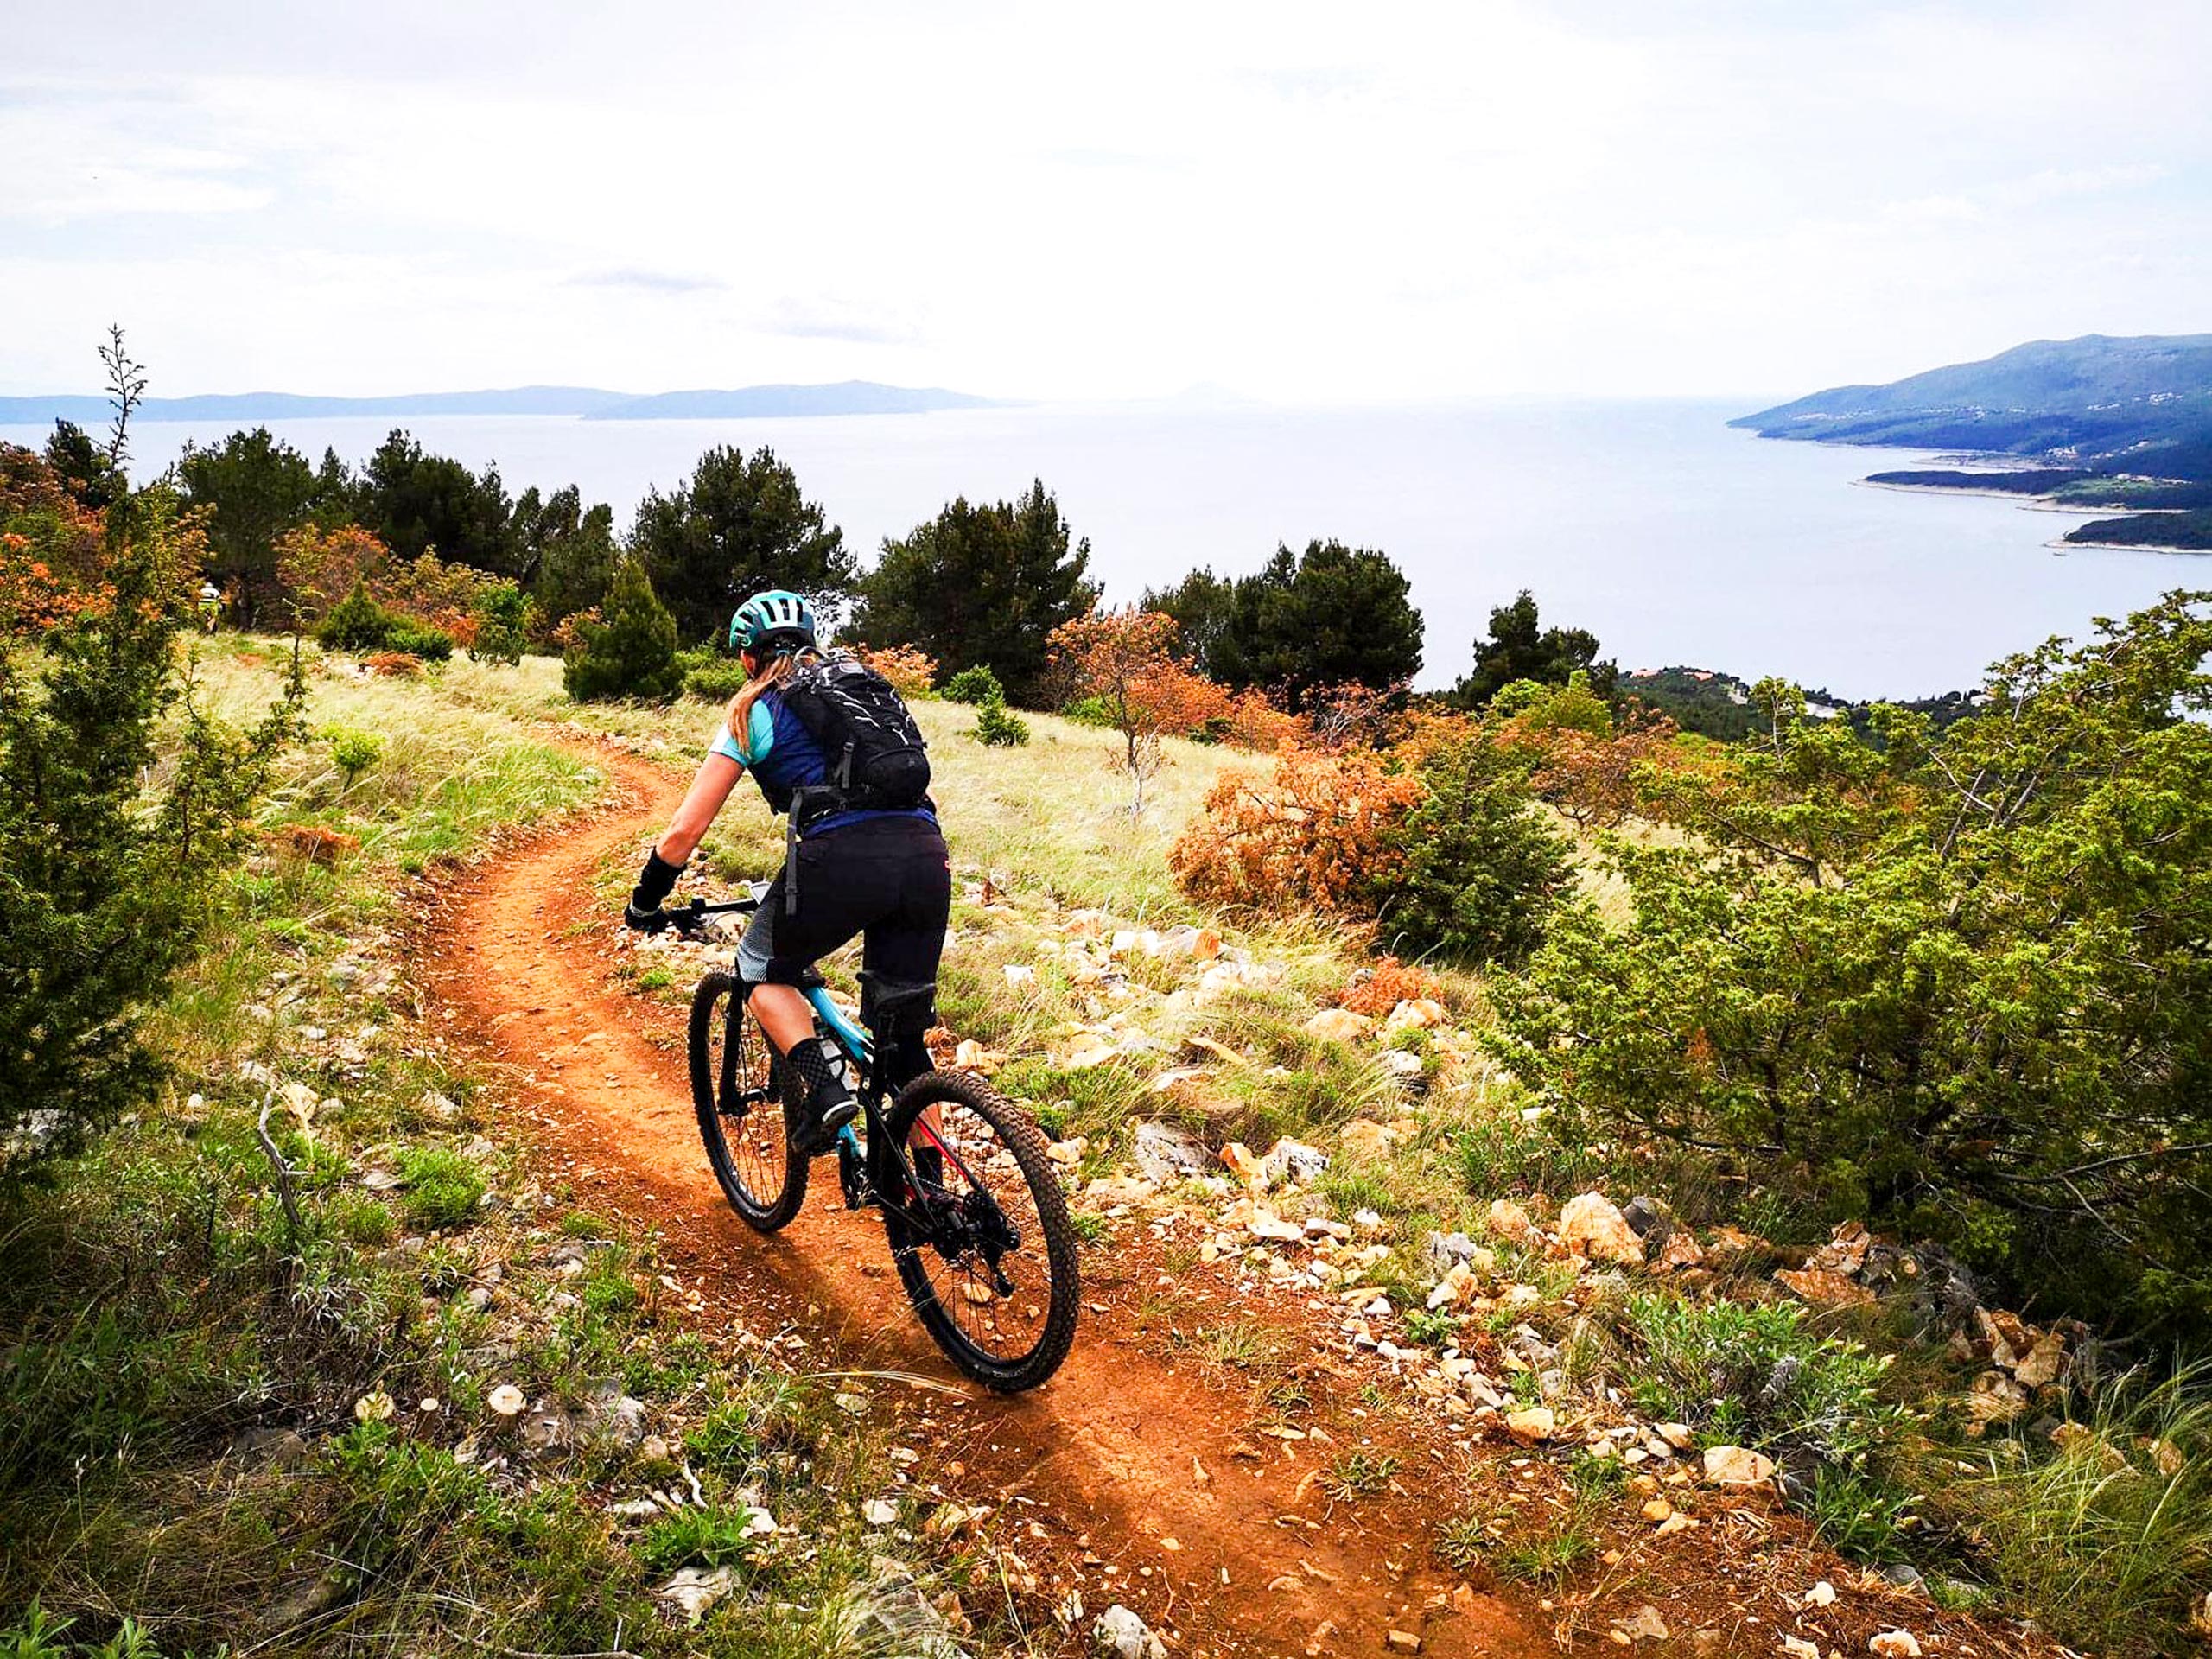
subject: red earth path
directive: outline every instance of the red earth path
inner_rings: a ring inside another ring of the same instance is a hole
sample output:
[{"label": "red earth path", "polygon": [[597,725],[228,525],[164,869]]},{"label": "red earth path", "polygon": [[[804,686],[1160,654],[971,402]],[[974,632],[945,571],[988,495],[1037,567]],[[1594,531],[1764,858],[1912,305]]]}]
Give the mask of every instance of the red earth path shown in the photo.
[{"label": "red earth path", "polygon": [[1316,1477],[1336,1451],[1387,1432],[1350,1414],[1350,1373],[1306,1345],[1319,1438],[1299,1444],[1255,1435],[1251,1402],[1218,1372],[1139,1336],[1136,1311],[1159,1287],[1141,1233],[1124,1250],[1086,1252],[1085,1311],[1072,1353],[1054,1379],[1030,1395],[1004,1399],[965,1386],[906,1309],[874,1213],[848,1214],[820,1168],[804,1212],[780,1235],[756,1235],[727,1208],[707,1166],[690,1104],[679,1010],[632,992],[612,973],[613,916],[593,880],[607,859],[634,849],[664,823],[682,787],[654,765],[608,747],[591,751],[610,786],[592,812],[512,843],[439,889],[423,920],[420,968],[453,1038],[501,1078],[503,1103],[549,1179],[560,1174],[589,1201],[660,1230],[662,1262],[703,1294],[702,1318],[804,1336],[806,1369],[897,1369],[959,1386],[907,1395],[936,1455],[925,1471],[966,1502],[1000,1505],[1001,1532],[1033,1568],[1079,1580],[1087,1611],[1066,1645],[1087,1649],[1090,1619],[1113,1600],[1133,1606],[1183,1655],[1345,1655],[1389,1651],[1392,1630],[1418,1637],[1427,1655],[1555,1653],[1542,1615],[1463,1586],[1434,1562],[1433,1531],[1467,1502],[1449,1463],[1410,1447],[1387,1492],[1332,1505]]}]

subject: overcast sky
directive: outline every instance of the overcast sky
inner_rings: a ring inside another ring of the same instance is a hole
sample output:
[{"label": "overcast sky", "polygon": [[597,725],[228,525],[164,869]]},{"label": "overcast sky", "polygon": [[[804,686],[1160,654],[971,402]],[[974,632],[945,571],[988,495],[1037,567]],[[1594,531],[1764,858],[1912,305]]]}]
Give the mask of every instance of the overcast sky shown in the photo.
[{"label": "overcast sky", "polygon": [[1034,398],[1159,396],[1200,381],[1297,401],[1529,394],[1791,393],[1981,356],[2031,337],[2212,330],[2212,12],[2206,0],[1876,5],[1834,0],[1564,0],[1564,3],[965,5],[736,0],[693,6],[156,0],[69,7],[0,0],[0,391],[94,390],[97,337],[119,320],[164,394],[266,389],[353,394],[564,381],[633,391],[860,378]]}]

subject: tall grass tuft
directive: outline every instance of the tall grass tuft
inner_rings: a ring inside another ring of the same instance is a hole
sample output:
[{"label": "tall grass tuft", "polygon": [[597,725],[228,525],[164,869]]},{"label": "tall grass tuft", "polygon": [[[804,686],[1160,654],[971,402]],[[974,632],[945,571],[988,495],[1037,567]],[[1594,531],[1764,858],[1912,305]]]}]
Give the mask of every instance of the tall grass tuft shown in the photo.
[{"label": "tall grass tuft", "polygon": [[2012,1439],[1989,1447],[1982,1471],[1943,1491],[1943,1503],[1966,1526],[1981,1567],[2018,1611],[2032,1614],[2060,1641],[2122,1659],[2174,1650],[2186,1641],[2191,1601],[2212,1584],[2212,1369],[2200,1363],[2153,1381],[2133,1375],[2101,1391],[2082,1419],[2062,1430],[2056,1443],[2033,1449]]}]

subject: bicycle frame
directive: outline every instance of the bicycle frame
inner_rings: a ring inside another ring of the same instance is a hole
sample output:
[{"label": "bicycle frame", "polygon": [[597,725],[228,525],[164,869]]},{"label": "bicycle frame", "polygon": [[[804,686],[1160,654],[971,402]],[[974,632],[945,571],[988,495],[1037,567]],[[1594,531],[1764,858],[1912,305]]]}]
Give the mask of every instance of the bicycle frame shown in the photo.
[{"label": "bicycle frame", "polygon": [[[874,1046],[867,1033],[840,1009],[819,979],[798,988],[821,1027],[845,1053],[855,1071],[869,1141],[865,1154],[852,1124],[842,1128],[835,1143],[848,1208],[859,1209],[873,1204],[891,1210],[926,1233],[937,1230],[932,1217],[916,1215],[888,1195],[892,1192],[921,1193],[919,1179],[902,1150],[891,1143],[883,1113],[886,1092],[875,1071]],[[686,935],[694,932],[708,917],[718,914],[750,914],[759,909],[761,891],[756,888],[749,899],[711,905],[698,898],[671,913],[671,925]],[[974,1173],[930,1123],[925,1128],[931,1141],[976,1190],[981,1186]],[[731,1019],[742,1018],[742,1000],[733,998]]]}]

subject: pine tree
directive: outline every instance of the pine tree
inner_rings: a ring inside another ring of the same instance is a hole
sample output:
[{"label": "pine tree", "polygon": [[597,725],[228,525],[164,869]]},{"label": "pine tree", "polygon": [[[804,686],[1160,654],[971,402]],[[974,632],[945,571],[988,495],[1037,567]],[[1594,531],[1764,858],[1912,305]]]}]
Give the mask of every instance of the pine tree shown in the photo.
[{"label": "pine tree", "polygon": [[0,652],[0,1185],[13,1184],[151,1096],[164,1064],[140,1036],[140,1022],[203,940],[217,914],[218,883],[251,845],[252,811],[284,747],[298,736],[305,690],[296,655],[283,695],[262,722],[243,732],[209,715],[175,651],[201,548],[166,489],[118,497],[108,510],[106,581],[112,591],[79,607],[25,648],[16,640]]},{"label": "pine tree", "polygon": [[1010,702],[1033,707],[1048,666],[1050,635],[1064,623],[1090,613],[1100,590],[1086,575],[1090,550],[1087,539],[1071,546],[1070,529],[1040,480],[1017,501],[973,505],[959,498],[904,539],[887,540],[880,565],[861,582],[861,603],[848,632],[871,645],[913,645],[936,658],[947,675],[982,664],[993,669]]},{"label": "pine tree", "polygon": [[856,568],[838,527],[828,524],[822,506],[804,499],[793,470],[765,446],[748,457],[736,447],[717,447],[702,455],[689,482],[665,496],[653,490],[640,505],[630,538],[630,552],[644,563],[677,622],[680,639],[691,646],[723,639],[733,614],[747,596],[764,588],[784,588],[805,594],[826,625],[837,620],[852,593]]},{"label": "pine tree", "polygon": [[630,698],[661,702],[674,697],[682,686],[682,671],[677,660],[677,626],[668,609],[659,601],[643,563],[631,556],[618,565],[599,620],[582,626],[578,643],[564,658],[563,684],[570,697],[581,702]]},{"label": "pine tree", "polygon": [[1418,672],[1422,660],[1423,619],[1411,602],[1408,581],[1385,553],[1329,541],[1311,541],[1300,555],[1282,545],[1262,572],[1237,580],[1208,654],[1211,675],[1235,687],[1260,689],[1299,710],[1322,689],[1354,683],[1378,691],[1404,683]]},{"label": "pine tree", "polygon": [[1599,642],[1591,632],[1578,628],[1540,628],[1538,607],[1530,592],[1523,588],[1511,604],[1491,609],[1489,638],[1474,642],[1474,669],[1457,682],[1448,696],[1453,706],[1471,710],[1486,706],[1502,688],[1519,681],[1565,685],[1577,671],[1586,672],[1592,689],[1601,696],[1611,696],[1618,673],[1612,662],[1597,662]]}]

